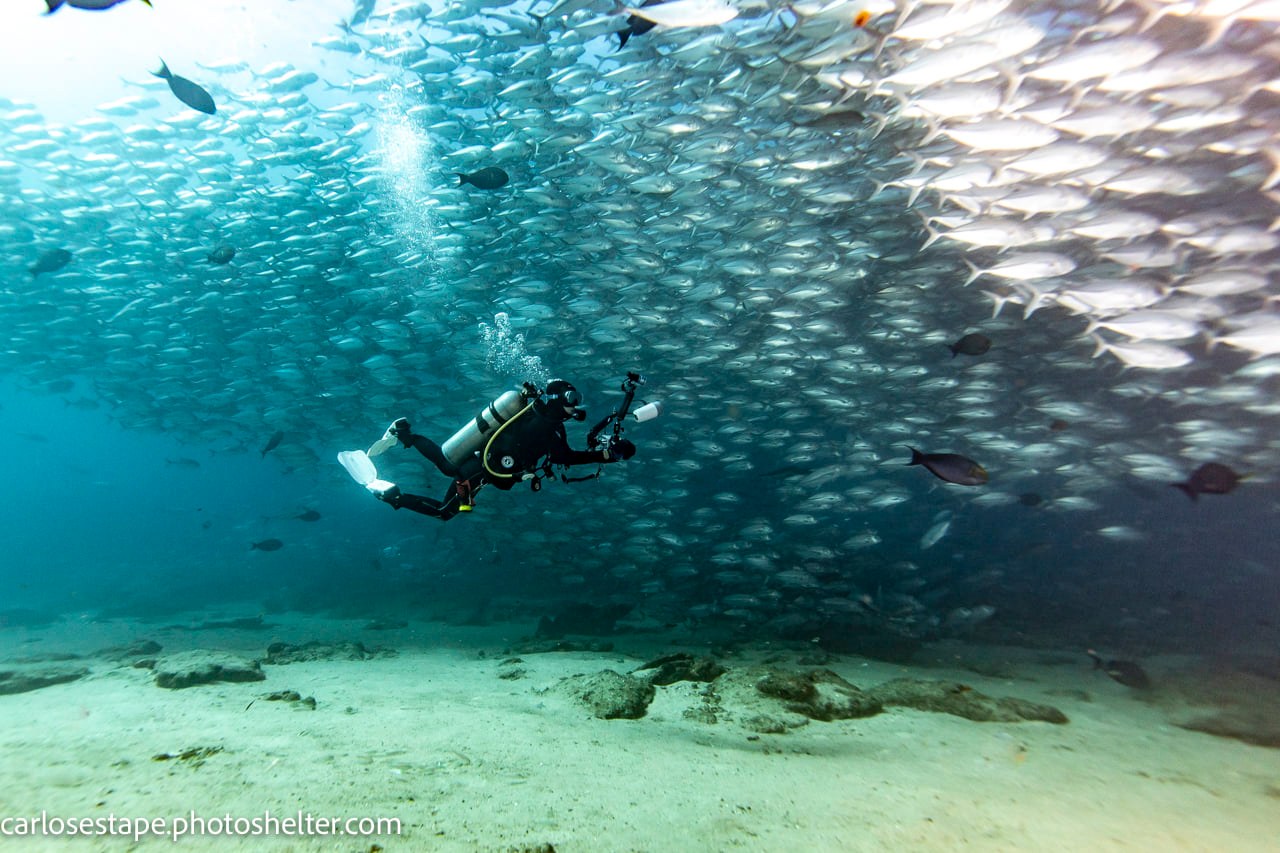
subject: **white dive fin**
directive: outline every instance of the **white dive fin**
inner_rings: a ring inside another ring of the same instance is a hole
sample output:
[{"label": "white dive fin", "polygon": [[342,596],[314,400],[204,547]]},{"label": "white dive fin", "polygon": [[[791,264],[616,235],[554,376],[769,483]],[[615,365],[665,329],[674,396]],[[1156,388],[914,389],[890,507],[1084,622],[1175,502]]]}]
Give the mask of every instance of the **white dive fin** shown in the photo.
[{"label": "white dive fin", "polygon": [[367,456],[371,457],[379,455],[391,448],[398,442],[396,438],[389,429],[386,434],[380,439],[373,443],[367,451]]},{"label": "white dive fin", "polygon": [[377,456],[390,450],[390,448],[396,447],[396,424],[392,424],[379,440],[369,445],[369,456]]},{"label": "white dive fin", "polygon": [[356,482],[364,486],[370,491],[380,496],[396,488],[395,484],[378,478],[376,468],[366,452],[361,450],[339,452],[337,456],[338,460]]},{"label": "white dive fin", "polygon": [[381,496],[397,488],[395,484],[381,479],[375,479],[366,484],[367,489],[377,495]]},{"label": "white dive fin", "polygon": [[377,470],[369,456],[362,450],[340,452],[337,456],[338,460],[357,483],[366,486],[377,479]]}]

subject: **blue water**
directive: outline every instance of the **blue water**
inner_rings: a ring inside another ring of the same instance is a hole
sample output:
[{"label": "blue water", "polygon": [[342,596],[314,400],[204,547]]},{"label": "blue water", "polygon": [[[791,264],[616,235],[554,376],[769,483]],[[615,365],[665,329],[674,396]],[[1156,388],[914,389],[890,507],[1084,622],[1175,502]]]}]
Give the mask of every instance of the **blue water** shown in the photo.
[{"label": "blue water", "polygon": [[[379,506],[358,488],[322,468],[290,470],[272,454],[258,454],[267,437],[245,437],[250,446],[230,451],[181,440],[181,435],[119,426],[85,381],[58,395],[8,381],[0,398],[0,436],[10,450],[9,486],[0,503],[0,536],[9,555],[0,571],[5,607],[31,609],[70,619],[109,616],[161,619],[189,611],[230,608],[236,612],[298,610],[357,617],[426,616],[462,621],[500,592],[529,594],[541,601],[645,601],[639,589],[654,570],[645,566],[624,579],[594,575],[567,589],[543,571],[548,549],[572,561],[575,549],[613,548],[630,538],[623,519],[614,542],[543,544],[526,549],[504,539],[512,523],[556,539],[557,513],[623,480],[616,470],[604,481],[572,486],[552,484],[541,494],[485,492],[477,515],[446,524]],[[1254,483],[1237,501],[1208,496],[1193,504],[1174,489],[1145,485],[1119,489],[1081,523],[1023,505],[968,513],[914,470],[903,481],[918,494],[907,510],[897,507],[859,518],[884,536],[864,565],[844,568],[868,591],[902,576],[894,561],[914,562],[924,601],[994,604],[1000,616],[976,629],[978,636],[1024,643],[1116,644],[1146,652],[1252,649],[1275,631],[1280,599],[1274,580],[1274,486]],[[959,509],[948,536],[925,552],[917,542],[926,521],[940,508]],[[1146,534],[1146,542],[1101,541],[1087,530],[1101,520]],[[401,461],[416,488],[429,494],[445,485],[428,464]],[[690,608],[716,598],[711,581],[685,587]],[[250,544],[271,537],[286,543],[278,552],[251,551]],[[292,518],[310,507],[323,516],[313,523]],[[692,543],[690,553],[707,555],[715,543]],[[707,500],[724,485],[695,485]],[[754,494],[740,486],[743,499],[770,498],[768,492]],[[652,475],[652,466],[628,472],[632,478]],[[772,498],[778,512],[794,509]]]}]

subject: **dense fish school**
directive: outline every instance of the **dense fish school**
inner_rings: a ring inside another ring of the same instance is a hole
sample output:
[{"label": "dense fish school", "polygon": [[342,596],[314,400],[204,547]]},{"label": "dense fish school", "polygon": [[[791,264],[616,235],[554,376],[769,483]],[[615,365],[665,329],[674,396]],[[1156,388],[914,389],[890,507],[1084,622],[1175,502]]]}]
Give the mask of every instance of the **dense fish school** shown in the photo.
[{"label": "dense fish school", "polygon": [[[459,2],[361,4],[361,19],[314,44],[316,58],[342,58],[350,73],[164,57],[200,83],[202,113],[182,107],[144,64],[95,115],[58,125],[21,102],[0,106],[0,316],[8,333],[2,366],[34,387],[82,376],[128,428],[163,430],[198,446],[252,453],[281,431],[264,463],[327,471],[335,489],[352,489],[333,453],[370,442],[399,415],[442,441],[488,400],[526,379],[572,378],[595,419],[613,406],[623,373],[641,369],[668,415],[630,432],[640,452],[596,482],[482,497],[473,516],[450,527],[455,562],[490,554],[519,529],[528,547],[505,566],[590,601],[613,596],[655,622],[712,619],[798,637],[865,631],[919,639],[1004,614],[988,605],[1038,541],[986,539],[979,532],[1070,524],[1075,536],[1124,546],[1150,537],[1101,511],[1114,494],[1194,508],[1170,487],[1210,461],[1250,478],[1232,492],[1196,502],[1244,501],[1276,469],[1280,319],[1275,307],[1280,174],[1280,51],[1274,2],[939,2],[732,0],[736,16],[714,25],[634,27],[606,1]],[[906,445],[974,460],[990,481],[965,489],[909,469]],[[567,562],[549,548],[566,530],[580,545]],[[428,478],[420,463],[400,455],[398,477]],[[424,520],[396,517],[415,533]]]}]

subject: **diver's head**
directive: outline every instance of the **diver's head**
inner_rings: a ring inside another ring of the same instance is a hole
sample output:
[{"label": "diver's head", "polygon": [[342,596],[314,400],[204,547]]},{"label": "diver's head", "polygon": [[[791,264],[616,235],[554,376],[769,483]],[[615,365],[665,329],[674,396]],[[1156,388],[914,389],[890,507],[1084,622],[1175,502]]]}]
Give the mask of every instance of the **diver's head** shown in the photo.
[{"label": "diver's head", "polygon": [[556,421],[584,420],[587,414],[579,407],[582,401],[582,396],[574,386],[565,380],[555,379],[548,384],[543,395],[534,402],[534,410],[540,415]]}]

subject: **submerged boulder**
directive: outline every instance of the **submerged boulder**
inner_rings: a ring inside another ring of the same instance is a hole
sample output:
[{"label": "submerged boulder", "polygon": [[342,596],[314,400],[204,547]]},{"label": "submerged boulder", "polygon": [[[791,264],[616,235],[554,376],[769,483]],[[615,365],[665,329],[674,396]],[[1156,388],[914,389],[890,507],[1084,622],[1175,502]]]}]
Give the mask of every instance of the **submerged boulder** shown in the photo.
[{"label": "submerged boulder", "polygon": [[14,694],[32,691],[53,685],[74,681],[87,675],[89,671],[86,667],[40,664],[38,665],[16,665],[0,670],[0,694]]},{"label": "submerged boulder", "polygon": [[1051,706],[1043,705],[1012,697],[990,697],[958,682],[940,681],[902,678],[889,681],[869,690],[869,694],[888,706],[901,706],[927,711],[950,714],[975,721],[1014,722],[1026,720],[1042,721],[1057,724],[1067,723],[1068,719],[1061,711]]},{"label": "submerged boulder", "polygon": [[152,658],[162,651],[162,646],[157,642],[147,639],[139,639],[129,644],[99,649],[95,654],[98,657],[122,663],[126,662],[133,664],[140,660]]},{"label": "submerged boulder", "polygon": [[782,700],[787,710],[815,720],[827,722],[835,720],[868,717],[880,713],[883,709],[881,701],[876,697],[864,692],[829,669],[816,669],[805,673],[788,672],[776,670],[770,671],[756,682],[756,688],[760,693]]},{"label": "submerged boulder", "polygon": [[753,666],[740,669],[731,669],[708,685],[703,691],[702,704],[715,710],[713,722],[726,721],[735,722],[750,732],[766,734],[782,734],[817,721],[825,722],[870,717],[883,711],[880,702],[829,669],[798,671],[769,666]]},{"label": "submerged boulder", "polygon": [[310,641],[302,644],[290,644],[282,642],[276,642],[269,645],[263,662],[274,665],[331,660],[349,660],[356,661],[387,657],[394,657],[398,654],[394,649],[383,647],[370,648],[359,642],[328,643],[319,641]]},{"label": "submerged boulder", "polygon": [[662,686],[673,684],[680,681],[711,682],[727,671],[711,657],[695,657],[687,653],[676,653],[649,661],[634,670],[635,673],[644,673],[651,684]]},{"label": "submerged boulder", "polygon": [[561,681],[563,690],[601,719],[638,719],[644,716],[655,695],[655,687],[647,681],[606,669],[595,675],[575,675]]},{"label": "submerged boulder", "polygon": [[261,670],[258,662],[221,651],[195,650],[171,655],[158,659],[154,665],[155,684],[161,688],[178,689],[218,682],[250,682],[264,680],[266,676]]},{"label": "submerged boulder", "polygon": [[1175,723],[1178,727],[1211,735],[1239,740],[1253,745],[1280,749],[1280,720],[1275,716],[1274,711],[1255,708],[1233,708]]}]

